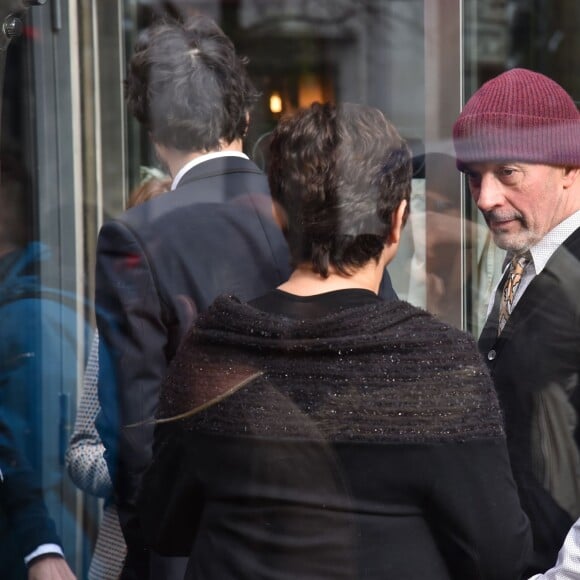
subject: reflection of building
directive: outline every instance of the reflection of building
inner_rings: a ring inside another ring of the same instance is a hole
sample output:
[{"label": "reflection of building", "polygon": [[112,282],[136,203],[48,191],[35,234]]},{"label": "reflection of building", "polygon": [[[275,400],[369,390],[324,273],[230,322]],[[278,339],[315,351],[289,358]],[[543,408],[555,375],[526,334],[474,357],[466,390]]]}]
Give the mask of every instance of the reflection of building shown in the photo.
[{"label": "reflection of building", "polygon": [[[256,81],[264,94],[264,100],[256,114],[258,123],[254,131],[266,130],[276,119],[271,116],[268,104],[270,95],[277,92],[282,98],[284,112],[307,105],[316,100],[339,100],[367,102],[384,110],[408,137],[424,139],[423,87],[416,84],[422,76],[424,54],[422,20],[423,2],[418,0],[403,2],[356,2],[351,0],[316,2],[264,2],[257,0],[239,2],[237,14],[239,30],[231,31],[242,53],[250,57],[250,67]],[[389,83],[390,91],[384,91],[384,82]],[[419,75],[409,75],[408,71],[419,71]]]},{"label": "reflection of building", "polygon": [[507,0],[496,0],[485,2],[478,2],[474,0],[468,0],[465,4],[465,23],[464,27],[465,41],[469,51],[475,57],[466,61],[466,91],[469,95],[476,90],[480,84],[504,70],[508,59],[509,49],[509,14]]},{"label": "reflection of building", "polygon": [[479,2],[475,5],[476,11],[475,17],[466,22],[466,36],[477,36],[477,62],[479,66],[485,65],[504,66],[508,53],[508,8],[506,0],[496,0],[489,2]]}]

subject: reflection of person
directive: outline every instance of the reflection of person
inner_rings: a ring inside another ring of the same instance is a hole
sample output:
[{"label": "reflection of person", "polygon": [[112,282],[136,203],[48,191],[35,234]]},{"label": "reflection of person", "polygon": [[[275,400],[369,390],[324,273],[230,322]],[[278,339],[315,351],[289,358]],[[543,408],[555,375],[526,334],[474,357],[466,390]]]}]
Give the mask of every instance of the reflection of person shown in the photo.
[{"label": "reflection of person", "polygon": [[412,194],[412,207],[411,222],[414,250],[410,263],[411,274],[412,278],[409,290],[408,300],[415,304],[427,307],[429,311],[446,321],[459,326],[459,311],[456,305],[460,302],[463,285],[460,274],[462,259],[462,239],[469,245],[472,239],[472,223],[461,219],[460,199],[449,183],[450,170],[454,169],[455,161],[452,156],[440,153],[429,153],[421,158],[425,169],[425,191]]},{"label": "reflection of person", "polygon": [[[133,505],[142,472],[150,461],[153,426],[118,429],[119,422],[125,426],[153,418],[157,407],[158,390],[167,366],[198,310],[203,310],[223,290],[233,290],[245,297],[255,296],[278,284],[289,266],[285,244],[268,211],[261,211],[270,201],[265,175],[242,153],[242,143],[255,93],[244,67],[229,40],[211,19],[198,17],[184,23],[164,22],[153,25],[141,35],[130,63],[126,85],[127,104],[151,136],[158,155],[172,174],[172,192],[132,209],[104,225],[100,233],[97,252],[96,299],[100,346],[99,397],[102,409],[96,424],[106,449],[106,457],[115,488],[115,498],[128,551],[123,577],[147,578],[147,553]],[[117,385],[111,382],[109,359]],[[178,562],[166,562],[167,566],[178,566]]]},{"label": "reflection of person", "polygon": [[[471,290],[470,303],[473,308],[470,332],[482,328],[490,291],[496,281],[493,265],[506,254],[491,243],[489,231],[483,223],[466,218],[454,183],[459,176],[452,174],[455,170],[455,155],[434,152],[414,157],[414,170],[413,189],[411,195],[409,223],[405,229],[400,249],[394,263],[395,269],[402,271],[408,270],[408,291],[405,298],[411,303],[425,308],[446,322],[459,327],[462,319],[461,305],[466,284]],[[467,270],[465,262],[466,254],[469,260]]]},{"label": "reflection of person", "polygon": [[[17,557],[25,559],[28,569],[28,580],[62,580],[75,579],[62,555],[62,551],[53,521],[49,517],[43,501],[41,488],[33,471],[19,452],[7,422],[0,416],[0,516],[8,525],[18,551]],[[2,565],[3,578],[12,578],[15,572],[8,561],[3,558]]]},{"label": "reflection of person", "polygon": [[578,415],[580,408],[580,293],[580,114],[570,96],[555,82],[540,74],[515,68],[486,83],[469,100],[453,128],[459,169],[466,173],[472,195],[483,215],[497,245],[508,252],[506,269],[479,341],[480,348],[488,363],[505,413],[506,431],[511,461],[522,504],[531,521],[534,537],[534,556],[529,572],[543,571],[553,564],[561,544],[572,523],[580,514],[580,458],[578,448]]},{"label": "reflection of person", "polygon": [[[110,578],[118,578],[121,573],[126,553],[126,547],[120,527],[117,510],[112,499],[112,485],[104,455],[104,446],[96,430],[95,421],[100,409],[97,392],[98,372],[98,333],[96,333],[90,352],[83,380],[83,390],[69,447],[65,457],[68,473],[79,488],[88,493],[107,500],[97,537],[95,547],[88,574],[89,580],[106,580]],[[167,192],[171,185],[170,179],[150,177],[142,181],[131,193],[126,207],[130,208],[145,202],[160,194]]]},{"label": "reflection of person", "polygon": [[528,547],[528,524],[519,504],[510,469],[496,394],[471,337],[403,301],[383,302],[377,295],[382,273],[397,251],[411,189],[411,154],[396,130],[377,109],[356,105],[316,105],[282,121],[273,136],[269,176],[275,211],[289,244],[294,270],[286,283],[247,304],[233,296],[221,296],[200,319],[171,364],[161,395],[153,461],[143,481],[140,511],[149,540],[162,553],[191,553],[186,578],[275,578],[325,578],[518,579]]},{"label": "reflection of person", "polygon": [[68,579],[74,577],[63,557],[63,550],[43,500],[39,477],[40,468],[39,453],[40,447],[39,422],[42,386],[51,382],[56,387],[72,378],[60,367],[59,361],[52,362],[51,357],[71,355],[75,332],[71,331],[71,344],[60,343],[60,324],[76,329],[74,313],[63,305],[55,292],[41,286],[38,274],[40,264],[49,260],[50,252],[45,246],[32,240],[30,213],[31,208],[29,179],[17,157],[3,151],[1,159],[0,216],[0,358],[0,411],[2,415],[0,426],[0,564],[2,579],[20,579],[26,576],[25,563],[29,579]]}]

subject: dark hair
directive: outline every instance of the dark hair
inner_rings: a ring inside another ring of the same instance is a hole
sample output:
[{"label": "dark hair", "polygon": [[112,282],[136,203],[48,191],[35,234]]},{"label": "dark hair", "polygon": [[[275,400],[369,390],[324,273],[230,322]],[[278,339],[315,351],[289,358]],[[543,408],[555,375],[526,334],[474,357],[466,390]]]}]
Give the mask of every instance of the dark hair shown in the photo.
[{"label": "dark hair", "polygon": [[258,96],[245,70],[245,60],[238,57],[233,44],[212,19],[202,16],[196,16],[184,22],[165,20],[155,23],[141,34],[130,62],[125,87],[125,93],[128,109],[147,129],[156,143],[185,152],[218,150],[221,140],[229,143],[244,136],[247,129],[247,115]]},{"label": "dark hair", "polygon": [[327,278],[330,265],[346,275],[373,259],[378,260],[383,250],[384,243],[391,231],[393,214],[403,200],[410,200],[412,165],[410,150],[395,128],[378,109],[356,104],[343,104],[339,106],[315,103],[308,109],[300,111],[294,116],[282,119],[273,136],[270,149],[269,182],[273,198],[285,213],[286,222],[284,232],[289,245],[293,266],[307,262],[311,263],[315,272]]}]

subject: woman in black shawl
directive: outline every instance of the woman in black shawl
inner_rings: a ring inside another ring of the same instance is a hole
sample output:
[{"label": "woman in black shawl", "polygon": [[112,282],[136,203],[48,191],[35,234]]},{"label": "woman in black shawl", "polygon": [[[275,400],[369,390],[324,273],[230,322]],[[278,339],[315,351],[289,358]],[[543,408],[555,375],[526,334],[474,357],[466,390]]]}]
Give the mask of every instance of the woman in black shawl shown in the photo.
[{"label": "woman in black shawl", "polygon": [[403,301],[385,303],[376,296],[385,267],[395,256],[407,214],[411,185],[411,157],[406,143],[378,110],[359,105],[316,105],[282,121],[273,136],[269,174],[276,219],[284,230],[295,268],[287,283],[246,304],[231,296],[222,296],[204,313],[174,360],[162,390],[153,460],[142,487],[141,514],[152,548],[166,555],[190,554],[187,579],[316,579],[513,580],[519,577],[530,545],[528,522],[519,505],[507,455],[501,417],[494,389],[471,337]]}]

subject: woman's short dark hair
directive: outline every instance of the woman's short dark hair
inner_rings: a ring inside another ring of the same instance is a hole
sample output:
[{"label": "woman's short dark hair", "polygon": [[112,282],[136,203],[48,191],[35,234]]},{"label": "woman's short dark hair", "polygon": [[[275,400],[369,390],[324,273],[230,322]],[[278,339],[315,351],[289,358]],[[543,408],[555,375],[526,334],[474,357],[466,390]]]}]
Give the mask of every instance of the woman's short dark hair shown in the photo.
[{"label": "woman's short dark hair", "polygon": [[410,200],[412,165],[410,150],[395,128],[379,110],[358,104],[317,104],[281,120],[272,137],[268,177],[273,199],[284,212],[285,222],[284,232],[289,245],[293,266],[311,262],[314,271],[326,277],[330,266],[347,275],[373,259],[378,260],[383,250],[384,244],[391,231],[393,214],[403,200]]},{"label": "woman's short dark hair", "polygon": [[220,149],[220,140],[229,143],[244,136],[247,129],[247,115],[258,95],[247,74],[245,67],[246,61],[236,55],[234,45],[212,19],[202,16],[196,16],[184,22],[165,20],[155,23],[140,35],[130,62],[125,87],[126,102],[129,110],[149,131],[154,142],[181,151],[207,151]]}]

